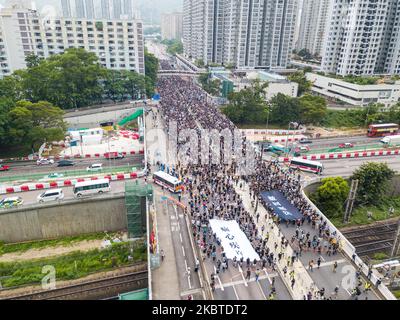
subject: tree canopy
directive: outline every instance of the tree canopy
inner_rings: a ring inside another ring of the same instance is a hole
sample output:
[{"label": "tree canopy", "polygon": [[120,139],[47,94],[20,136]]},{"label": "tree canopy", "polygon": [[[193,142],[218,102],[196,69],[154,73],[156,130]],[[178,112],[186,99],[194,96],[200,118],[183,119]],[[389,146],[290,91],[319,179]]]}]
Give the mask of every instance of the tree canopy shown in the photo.
[{"label": "tree canopy", "polygon": [[228,96],[229,104],[223,108],[223,112],[235,123],[244,124],[265,123],[268,117],[269,107],[265,99],[265,91],[268,86],[268,82],[262,83],[258,81],[254,81],[251,86],[238,92],[233,92]]},{"label": "tree canopy", "polygon": [[288,78],[290,81],[298,83],[298,96],[300,96],[304,94],[305,93],[309,92],[312,86],[312,85],[311,81],[307,80],[306,75],[305,77],[305,72],[301,71],[298,71],[288,76]]},{"label": "tree canopy", "polygon": [[331,177],[322,179],[321,184],[311,198],[316,204],[320,210],[326,214],[329,218],[338,217],[343,214],[344,204],[347,198],[350,188],[347,181],[341,177]]},{"label": "tree canopy", "polygon": [[127,70],[110,70],[101,66],[96,55],[81,49],[71,48],[60,54],[44,59],[31,55],[26,58],[27,68],[15,72],[11,75],[0,80],[0,97],[4,97],[16,102],[23,99],[35,103],[41,101],[47,101],[64,109],[77,108],[102,102],[106,97],[114,101],[122,101],[126,99],[138,99],[146,92],[148,96],[153,93],[157,75],[158,60],[153,56],[148,56],[145,67],[149,77]]},{"label": "tree canopy", "polygon": [[66,124],[63,119],[64,112],[59,108],[54,106],[50,102],[41,101],[34,103],[27,101],[20,101],[14,104],[8,103],[4,100],[0,100],[0,120],[1,124],[0,135],[0,147],[20,145],[29,145],[31,149],[39,147],[43,142],[47,141],[62,140],[64,137],[66,129]]},{"label": "tree canopy", "polygon": [[220,86],[221,83],[219,79],[212,80],[209,73],[202,73],[198,78],[199,82],[204,90],[211,95],[215,96],[219,94]]},{"label": "tree canopy", "polygon": [[358,179],[359,181],[356,200],[358,204],[363,204],[376,205],[382,202],[384,195],[387,190],[389,181],[393,178],[395,172],[389,168],[389,166],[385,163],[368,162],[360,166],[353,174],[352,179]]}]

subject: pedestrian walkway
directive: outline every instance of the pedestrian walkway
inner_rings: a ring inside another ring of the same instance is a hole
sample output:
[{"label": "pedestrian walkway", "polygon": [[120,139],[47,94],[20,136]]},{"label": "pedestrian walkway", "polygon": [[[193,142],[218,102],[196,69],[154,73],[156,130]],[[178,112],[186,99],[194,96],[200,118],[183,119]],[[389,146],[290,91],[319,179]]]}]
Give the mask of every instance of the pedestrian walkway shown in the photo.
[{"label": "pedestrian walkway", "polygon": [[165,255],[164,261],[161,262],[160,267],[152,271],[152,284],[153,300],[181,300],[180,291],[177,271],[176,260],[171,233],[170,223],[168,214],[164,210],[163,205],[160,200],[161,195],[159,195],[155,190],[154,196],[156,208],[156,213],[158,232],[158,238],[160,249],[164,251]]}]

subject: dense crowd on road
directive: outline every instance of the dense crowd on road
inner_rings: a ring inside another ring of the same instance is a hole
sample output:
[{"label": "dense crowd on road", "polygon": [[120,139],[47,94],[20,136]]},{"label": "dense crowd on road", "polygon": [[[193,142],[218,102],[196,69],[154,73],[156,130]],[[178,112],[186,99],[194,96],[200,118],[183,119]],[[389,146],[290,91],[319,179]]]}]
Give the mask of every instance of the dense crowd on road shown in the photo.
[{"label": "dense crowd on road", "polygon": [[[294,250],[294,256],[284,257],[288,262],[284,270],[285,274],[304,251],[314,251],[316,258],[324,254],[331,256],[337,253],[340,239],[335,234],[331,234],[327,223],[313,208],[302,195],[299,175],[275,162],[266,162],[257,157],[255,174],[247,175],[239,175],[237,164],[220,164],[177,166],[173,169],[175,175],[183,177],[186,190],[184,197],[188,205],[187,212],[191,219],[193,235],[203,254],[203,260],[209,259],[215,266],[216,272],[211,275],[210,285],[215,289],[215,277],[229,268],[241,266],[246,273],[246,279],[250,279],[251,274],[255,274],[256,281],[264,268],[275,270],[277,262],[283,258],[282,250],[290,244]],[[234,124],[221,113],[207,99],[207,94],[192,81],[175,76],[161,78],[158,83],[158,88],[161,98],[160,109],[167,130],[171,121],[177,121],[178,130],[191,129],[235,129]],[[210,227],[209,220],[214,219],[235,220],[246,235],[260,258],[257,262],[236,258],[229,262],[220,241]],[[270,206],[262,200],[260,192],[278,189],[302,214],[302,218],[296,221],[282,221]],[[293,230],[291,238],[282,235],[280,243],[270,243],[267,220],[271,218],[278,225],[285,224]],[[242,189],[244,183],[249,184],[254,212],[246,211],[243,201],[236,191],[238,187]],[[259,203],[266,208],[268,217],[261,217],[257,210]],[[292,290],[295,285],[294,270],[289,272]],[[310,224],[314,230],[313,234],[304,230],[304,224]],[[303,298],[308,299],[315,297],[315,293],[310,292]],[[274,297],[275,288],[272,282],[270,299]],[[320,298],[325,298],[324,287],[318,293]]]}]

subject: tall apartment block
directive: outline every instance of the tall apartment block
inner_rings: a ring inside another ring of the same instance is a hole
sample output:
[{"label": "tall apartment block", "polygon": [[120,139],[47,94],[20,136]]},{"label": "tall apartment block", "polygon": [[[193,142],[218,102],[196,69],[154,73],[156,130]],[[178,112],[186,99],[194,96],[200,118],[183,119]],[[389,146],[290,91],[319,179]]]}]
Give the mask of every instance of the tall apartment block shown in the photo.
[{"label": "tall apartment block", "polygon": [[184,52],[186,56],[194,60],[200,59],[205,63],[232,64],[238,67],[263,67],[267,68],[286,67],[292,47],[294,33],[296,21],[297,5],[297,0],[184,0],[183,11],[183,34]]},{"label": "tall apartment block", "polygon": [[68,48],[82,48],[97,55],[101,64],[109,69],[122,70],[133,70],[144,75],[144,50],[142,21],[137,20],[97,19],[57,18],[48,25],[37,12],[29,9],[5,8],[0,13],[0,77],[7,75],[18,69],[26,67],[25,59],[28,55],[33,54],[43,57],[48,57],[52,55],[61,53]]},{"label": "tall apartment block", "polygon": [[161,35],[162,39],[179,39],[179,41],[182,37],[182,13],[180,12],[173,12],[175,13],[162,14],[161,17]]},{"label": "tall apartment block", "polygon": [[311,53],[317,56],[321,57],[322,55],[324,41],[328,25],[328,17],[331,10],[331,0],[303,0],[302,12],[300,22],[300,30],[296,48],[297,50],[306,49]]},{"label": "tall apartment block", "polygon": [[400,74],[400,37],[399,33],[400,13],[400,4],[398,0],[332,0],[332,8],[329,20],[328,29],[322,63],[322,67],[325,72],[341,75],[353,74],[358,75],[387,74]]},{"label": "tall apartment block", "polygon": [[61,0],[62,12],[64,18],[68,18],[72,17],[77,18],[84,18],[91,19],[95,18],[110,19],[130,19],[134,18],[134,0]]}]

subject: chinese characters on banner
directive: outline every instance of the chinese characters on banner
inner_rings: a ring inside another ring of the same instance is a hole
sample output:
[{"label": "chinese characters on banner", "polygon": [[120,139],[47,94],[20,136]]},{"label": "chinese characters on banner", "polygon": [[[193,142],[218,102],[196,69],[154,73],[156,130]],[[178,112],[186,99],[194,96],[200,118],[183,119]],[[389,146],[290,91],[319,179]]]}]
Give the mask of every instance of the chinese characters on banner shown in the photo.
[{"label": "chinese characters on banner", "polygon": [[220,239],[222,245],[227,258],[232,259],[236,256],[237,259],[243,258],[245,261],[248,257],[251,260],[260,260],[259,255],[255,251],[250,242],[244,233],[240,228],[237,222],[233,220],[227,221],[212,219],[210,223],[213,233],[216,233],[217,238]]}]

